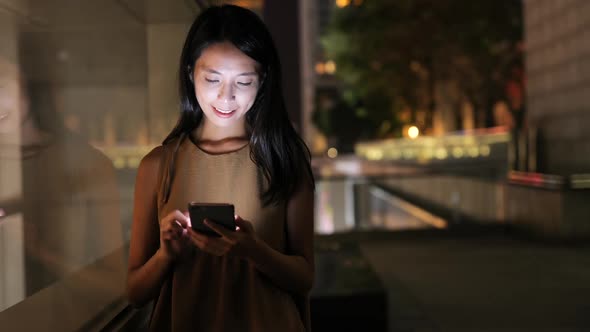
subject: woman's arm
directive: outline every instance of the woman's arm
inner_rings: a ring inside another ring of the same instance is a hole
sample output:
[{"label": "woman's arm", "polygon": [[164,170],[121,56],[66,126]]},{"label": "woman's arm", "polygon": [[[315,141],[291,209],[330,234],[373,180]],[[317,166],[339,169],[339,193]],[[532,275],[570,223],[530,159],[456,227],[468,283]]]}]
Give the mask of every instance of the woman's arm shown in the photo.
[{"label": "woman's arm", "polygon": [[144,157],[139,166],[135,186],[133,216],[129,254],[127,282],[127,298],[133,304],[139,306],[144,304],[154,298],[158,293],[172,264],[172,259],[159,248],[160,233],[157,209],[157,183],[160,159],[163,152],[162,148],[158,147],[151,151],[148,155]]},{"label": "woman's arm", "polygon": [[280,253],[262,241],[257,241],[258,245],[254,246],[249,260],[255,265],[258,270],[267,276],[278,286],[288,291],[300,294],[307,294],[313,285],[314,273],[313,237],[314,233],[314,195],[311,183],[305,181],[287,204],[287,254]]}]

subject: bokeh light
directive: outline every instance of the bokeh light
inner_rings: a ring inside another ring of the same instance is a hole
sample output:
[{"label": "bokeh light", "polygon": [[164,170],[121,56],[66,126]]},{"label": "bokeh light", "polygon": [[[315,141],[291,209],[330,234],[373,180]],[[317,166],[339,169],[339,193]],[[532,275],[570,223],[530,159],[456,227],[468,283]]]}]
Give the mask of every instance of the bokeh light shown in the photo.
[{"label": "bokeh light", "polygon": [[324,69],[327,74],[334,74],[336,70],[336,65],[334,61],[330,60],[324,64]]},{"label": "bokeh light", "polygon": [[408,130],[408,136],[412,139],[414,139],[418,137],[420,132],[418,128],[415,126],[411,126]]},{"label": "bokeh light", "polygon": [[350,0],[336,0],[336,3],[337,7],[342,8],[343,8],[349,5],[350,4]]},{"label": "bokeh light", "polygon": [[337,149],[332,147],[333,148],[328,149],[327,153],[328,157],[332,158],[336,158],[338,156],[338,152]]}]

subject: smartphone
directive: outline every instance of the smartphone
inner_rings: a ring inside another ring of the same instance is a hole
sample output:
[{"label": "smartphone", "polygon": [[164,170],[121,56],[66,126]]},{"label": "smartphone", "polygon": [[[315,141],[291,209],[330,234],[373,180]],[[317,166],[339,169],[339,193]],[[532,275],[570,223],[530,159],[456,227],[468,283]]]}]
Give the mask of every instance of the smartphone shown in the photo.
[{"label": "smartphone", "polygon": [[224,203],[202,203],[192,202],[188,204],[188,209],[193,230],[206,234],[206,235],[220,237],[220,235],[204,224],[204,219],[207,219],[220,225],[231,231],[235,231],[236,228],[234,216],[234,207],[232,204]]}]

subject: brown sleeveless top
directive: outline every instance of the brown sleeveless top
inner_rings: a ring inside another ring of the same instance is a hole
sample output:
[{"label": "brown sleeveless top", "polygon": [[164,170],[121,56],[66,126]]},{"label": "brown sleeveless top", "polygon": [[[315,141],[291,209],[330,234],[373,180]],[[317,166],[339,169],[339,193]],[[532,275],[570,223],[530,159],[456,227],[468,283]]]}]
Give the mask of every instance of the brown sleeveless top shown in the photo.
[{"label": "brown sleeveless top", "polygon": [[[309,302],[307,298],[292,295],[276,286],[247,261],[241,258],[225,256],[218,257],[205,253],[194,247],[191,252],[177,261],[171,273],[164,283],[155,303],[149,331],[309,331]],[[204,152],[188,138],[165,146],[163,162],[160,167],[160,189],[158,193],[158,213],[160,219],[175,209],[186,212],[188,202],[219,203],[234,203],[236,214],[251,222],[259,238],[278,251],[285,252],[286,240],[286,204],[263,207],[260,200],[260,191],[264,184],[257,167],[251,159],[249,145],[233,152],[215,155]]]}]

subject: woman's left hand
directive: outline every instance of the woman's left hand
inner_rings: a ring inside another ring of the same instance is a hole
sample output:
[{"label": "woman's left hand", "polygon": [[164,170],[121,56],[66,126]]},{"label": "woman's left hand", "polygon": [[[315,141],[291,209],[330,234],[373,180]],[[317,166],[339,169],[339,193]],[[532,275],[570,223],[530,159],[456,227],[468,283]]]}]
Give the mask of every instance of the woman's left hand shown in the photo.
[{"label": "woman's left hand", "polygon": [[188,231],[192,242],[203,251],[216,256],[233,255],[246,258],[250,256],[253,251],[258,244],[258,239],[251,223],[235,215],[236,231],[231,231],[209,220],[203,221],[207,226],[220,235],[220,237],[213,237],[194,231],[190,227]]}]

